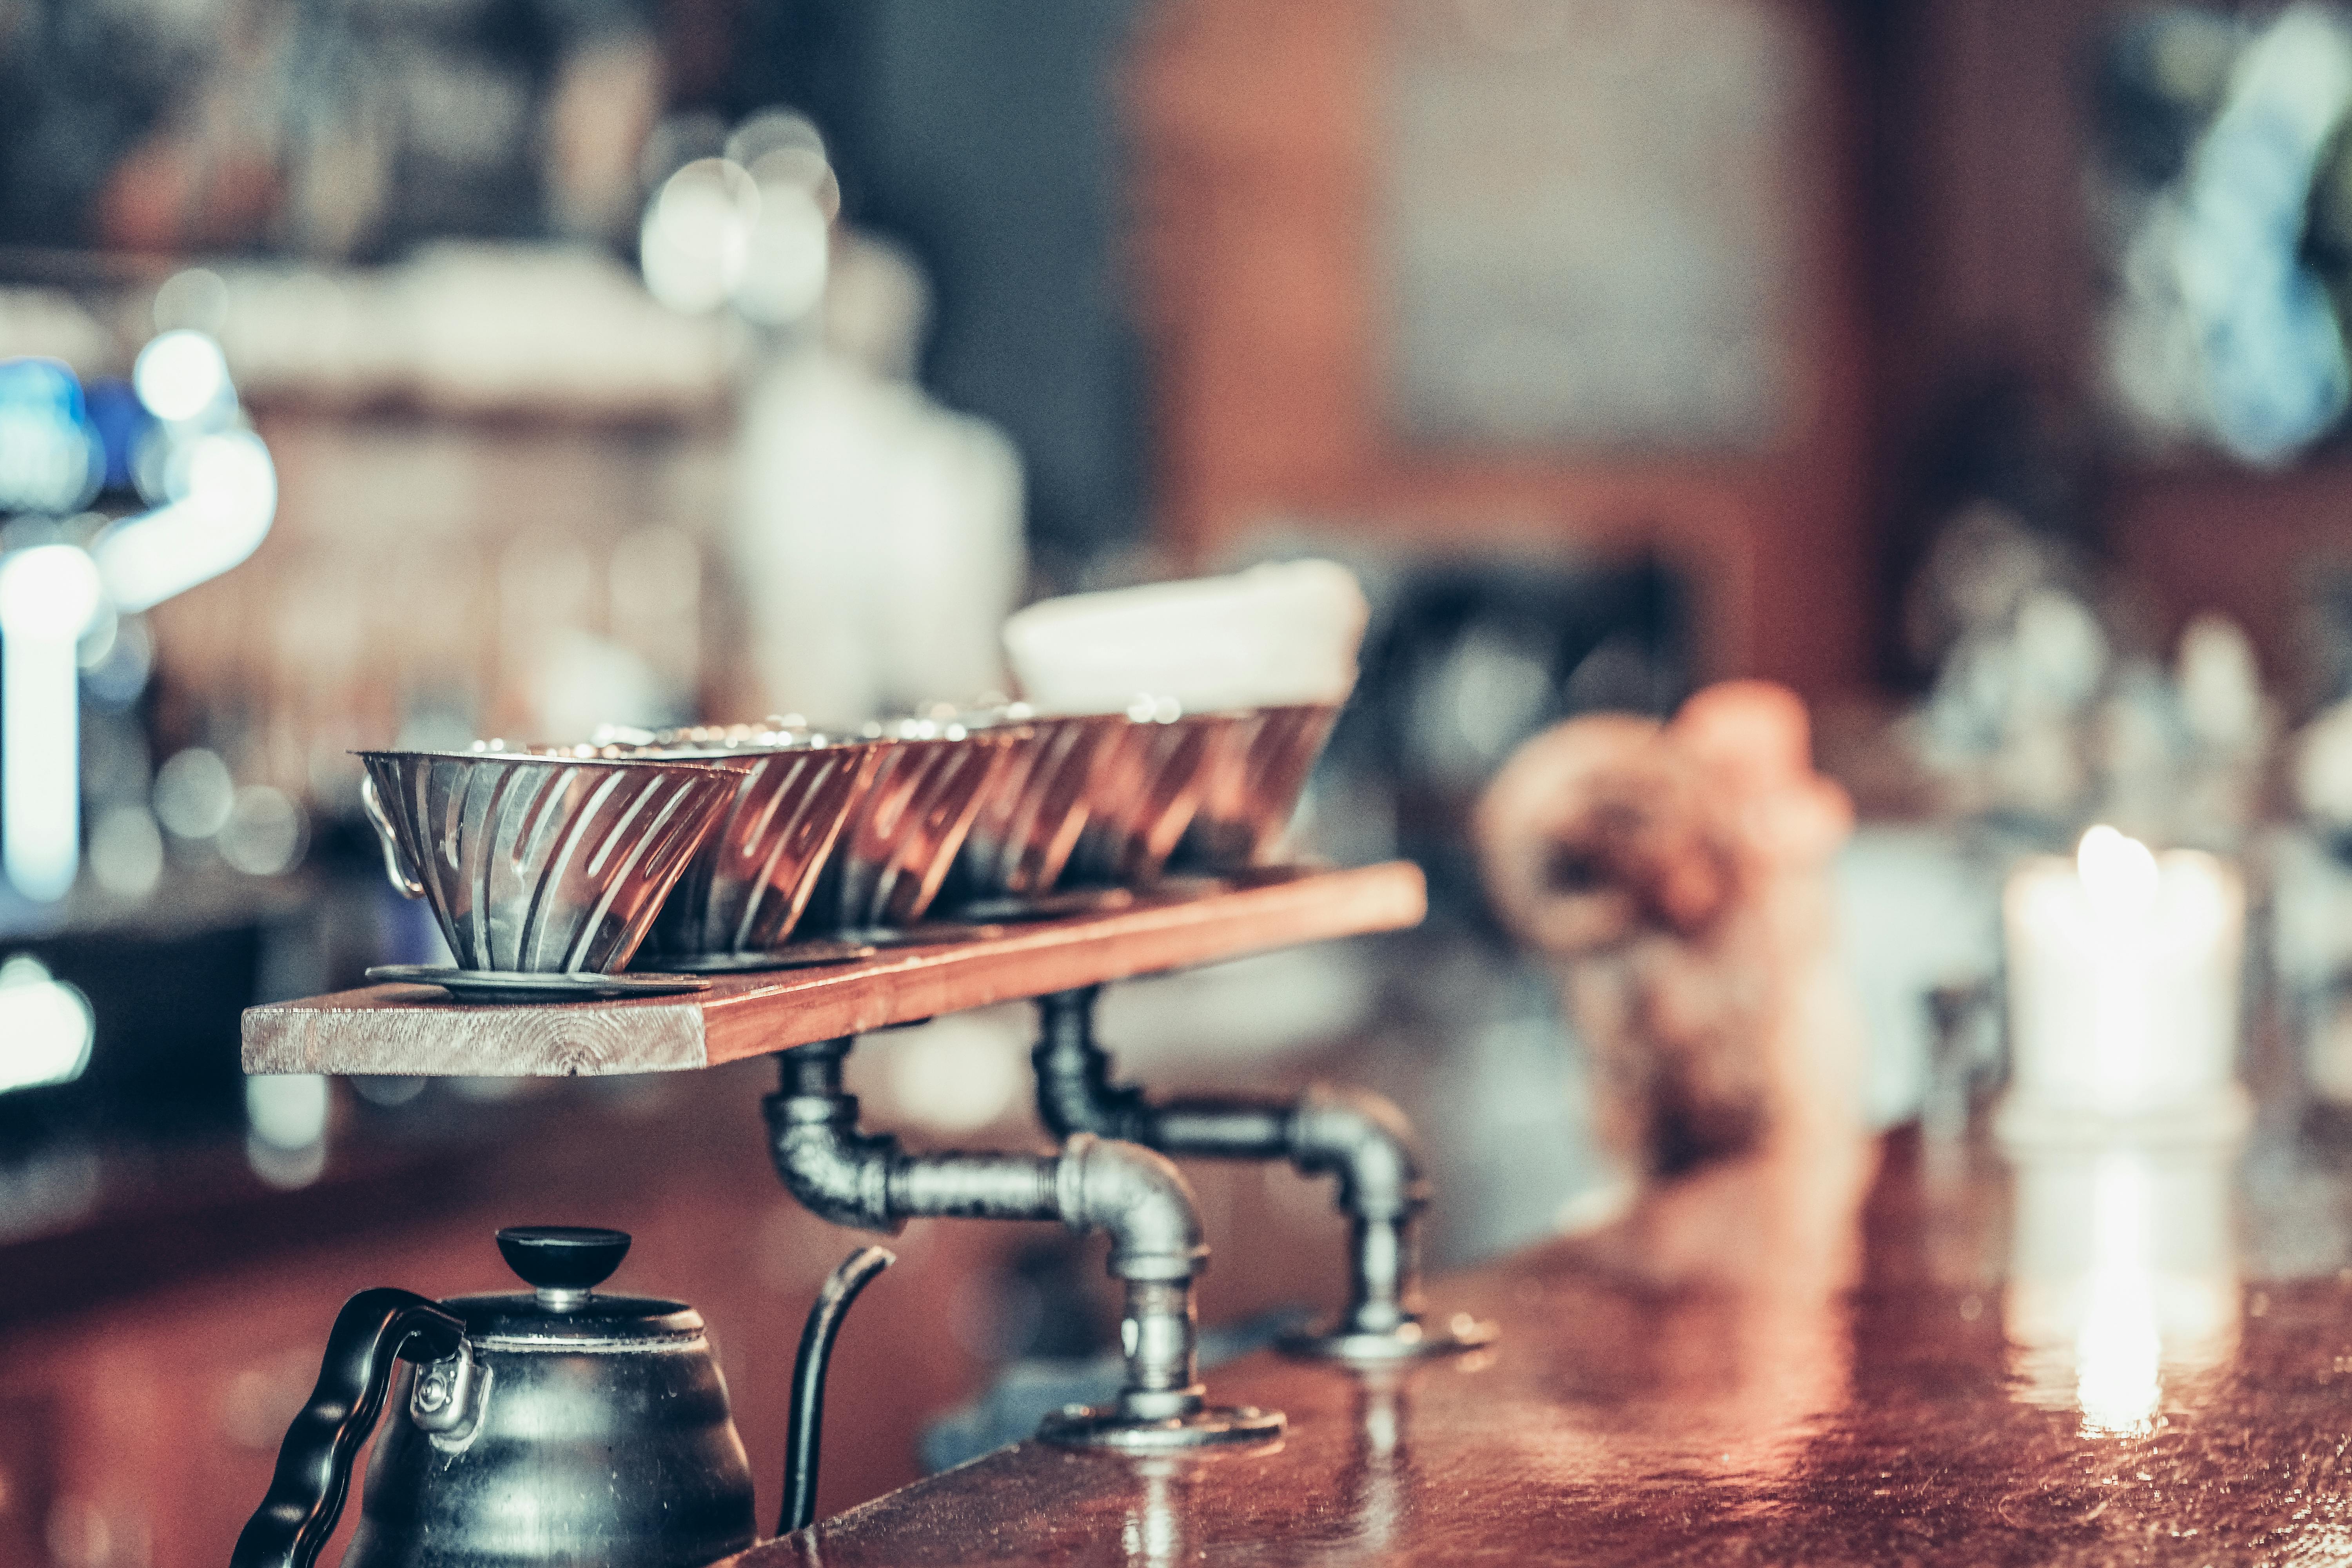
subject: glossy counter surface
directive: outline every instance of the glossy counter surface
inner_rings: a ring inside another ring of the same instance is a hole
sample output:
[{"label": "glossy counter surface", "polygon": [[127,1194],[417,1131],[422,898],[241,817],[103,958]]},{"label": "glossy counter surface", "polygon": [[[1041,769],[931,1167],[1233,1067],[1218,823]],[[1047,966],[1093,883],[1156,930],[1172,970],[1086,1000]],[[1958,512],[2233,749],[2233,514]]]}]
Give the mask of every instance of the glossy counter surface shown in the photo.
[{"label": "glossy counter surface", "polygon": [[1213,1396],[1286,1409],[1291,1430],[1276,1451],[1147,1462],[1020,1444],[745,1554],[737,1568],[1001,1563],[1378,1562],[1633,1563],[2352,1563],[2352,1269],[2344,1269],[2347,1183],[2306,1151],[2281,1142],[2238,1151],[2054,1151],[2015,1164],[1987,1150],[1928,1148],[1900,1133],[1867,1157],[1790,1173],[1730,1172],[1592,1237],[1550,1245],[1431,1287],[1432,1307],[1495,1317],[1504,1336],[1490,1354],[1383,1381],[1257,1357],[1211,1373]]}]

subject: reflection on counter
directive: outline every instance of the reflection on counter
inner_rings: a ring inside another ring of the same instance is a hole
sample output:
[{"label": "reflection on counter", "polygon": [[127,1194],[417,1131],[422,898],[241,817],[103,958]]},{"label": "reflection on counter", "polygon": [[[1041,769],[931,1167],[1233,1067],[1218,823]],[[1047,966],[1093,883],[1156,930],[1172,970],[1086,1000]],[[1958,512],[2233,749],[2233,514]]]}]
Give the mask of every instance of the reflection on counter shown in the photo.
[{"label": "reflection on counter", "polygon": [[2168,1405],[2196,1399],[2197,1375],[2230,1363],[2237,1352],[2242,1293],[2232,1205],[2238,1147],[2226,1141],[2210,1147],[2120,1144],[2014,1152],[2014,1227],[2002,1319],[2015,1354],[2021,1398],[2047,1408],[2079,1409],[2085,1436],[2142,1436],[2151,1432]]},{"label": "reflection on counter", "polygon": [[[2263,1563],[2290,1553],[2335,1562],[2345,1519],[2331,1477],[2342,1430],[2342,1328],[2350,1283],[2269,1255],[2233,1264],[2213,1217],[2242,1201],[2268,1230],[2304,1222],[2345,1245],[2344,1213],[2317,1220],[2269,1181],[2237,1182],[2227,1161],[2147,1172],[2141,1230],[2103,1257],[2118,1278],[2080,1295],[2127,1328],[2080,1360],[2081,1320],[2047,1323],[2065,1366],[2037,1385],[1995,1292],[2011,1264],[2006,1174],[1991,1150],[1977,1149],[1961,1181],[1932,1178],[1915,1134],[1888,1137],[1879,1170],[1846,1235],[1860,1243],[1859,1273],[1803,1310],[1706,1279],[1674,1284],[1626,1270],[1623,1229],[1537,1246],[1447,1282],[1502,1328],[1491,1363],[1425,1368],[1390,1404],[1353,1381],[1265,1357],[1228,1369],[1223,1384],[1252,1401],[1282,1402],[1293,1424],[1278,1453],[1191,1469],[1161,1536],[1210,1561],[1276,1553],[1299,1560],[1502,1558],[1576,1563]],[[1133,1563],[1152,1519],[1148,1484],[1024,1444],[753,1552],[745,1567]],[[2040,1252],[2087,1247],[2088,1162],[2018,1268],[2081,1278],[2089,1258]],[[1748,1380],[1759,1389],[1812,1389],[1802,1402],[1743,1396]],[[2166,1203],[2182,1203],[2180,1244],[2165,1239]]]}]

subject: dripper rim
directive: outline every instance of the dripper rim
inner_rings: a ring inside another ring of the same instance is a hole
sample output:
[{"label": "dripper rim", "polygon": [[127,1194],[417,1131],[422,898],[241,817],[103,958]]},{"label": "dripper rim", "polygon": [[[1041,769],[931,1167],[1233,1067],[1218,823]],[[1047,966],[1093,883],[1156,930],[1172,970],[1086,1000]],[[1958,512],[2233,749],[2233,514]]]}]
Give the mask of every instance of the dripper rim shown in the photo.
[{"label": "dripper rim", "polygon": [[669,760],[695,762],[761,757],[779,754],[886,746],[901,743],[894,738],[826,733],[785,741],[750,741],[735,745],[696,746],[692,745],[667,746],[658,742],[627,743],[628,754],[623,757],[599,760],[656,762]]},{"label": "dripper rim", "polygon": [[547,754],[520,750],[477,751],[352,749],[346,754],[366,759],[398,759],[414,758],[478,762],[494,761],[575,767],[615,767],[638,768],[684,763],[715,772],[740,775],[750,771],[749,763],[730,765],[725,759],[675,756],[584,757]]}]

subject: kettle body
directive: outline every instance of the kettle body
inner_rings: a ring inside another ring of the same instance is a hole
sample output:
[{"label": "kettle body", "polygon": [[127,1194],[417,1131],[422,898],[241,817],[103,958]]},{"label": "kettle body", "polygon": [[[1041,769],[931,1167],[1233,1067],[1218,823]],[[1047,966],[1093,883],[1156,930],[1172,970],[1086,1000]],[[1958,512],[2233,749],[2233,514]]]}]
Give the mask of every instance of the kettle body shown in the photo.
[{"label": "kettle body", "polygon": [[467,1326],[458,1357],[402,1367],[380,1421],[346,1568],[510,1568],[578,1563],[625,1568],[694,1568],[750,1546],[756,1537],[751,1475],[699,1316],[674,1303],[597,1296],[570,1314],[514,1312],[515,1297],[460,1298],[442,1305]]},{"label": "kettle body", "polygon": [[533,1290],[436,1301],[398,1289],[362,1290],[342,1308],[331,1332],[319,1383],[285,1439],[268,1493],[237,1541],[232,1568],[310,1568],[335,1527],[357,1452],[373,1430],[377,1437],[347,1568],[539,1568],[593,1563],[602,1568],[696,1568],[749,1546],[756,1540],[751,1473],[700,1316],[677,1301],[595,1293],[630,1246],[623,1232],[529,1226],[499,1232],[500,1252]]}]

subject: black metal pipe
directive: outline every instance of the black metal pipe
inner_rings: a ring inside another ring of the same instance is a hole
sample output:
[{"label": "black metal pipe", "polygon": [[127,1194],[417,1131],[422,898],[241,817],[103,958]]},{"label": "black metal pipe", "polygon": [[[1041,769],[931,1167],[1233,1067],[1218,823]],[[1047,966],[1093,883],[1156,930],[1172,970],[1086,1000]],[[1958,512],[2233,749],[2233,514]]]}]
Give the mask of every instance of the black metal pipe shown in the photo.
[{"label": "black metal pipe", "polygon": [[1141,1088],[1113,1083],[1109,1058],[1093,1037],[1093,1012],[1098,987],[1040,996],[1041,1036],[1033,1052],[1040,1120],[1057,1137],[1084,1133],[1127,1139],[1169,1154],[1232,1159],[1286,1160],[1304,1174],[1336,1176],[1338,1208],[1351,1222],[1349,1303],[1339,1328],[1342,1333],[1391,1334],[1412,1321],[1417,1283],[1412,1224],[1428,1196],[1412,1149],[1410,1125],[1391,1102],[1369,1091],[1318,1086],[1289,1100],[1248,1096],[1204,1097],[1154,1103]]},{"label": "black metal pipe", "polygon": [[780,1052],[781,1088],[763,1100],[776,1170],[787,1189],[815,1214],[837,1224],[894,1235],[909,1217],[974,1217],[1023,1220],[1058,1219],[1076,1231],[1106,1231],[1111,1241],[1108,1272],[1128,1283],[1121,1339],[1127,1360],[1127,1385],[1118,1401],[1118,1415],[1143,1422],[1196,1415],[1205,1405],[1197,1376],[1191,1281],[1207,1259],[1196,1204],[1181,1173],[1162,1155],[1132,1143],[1079,1135],[1051,1154],[949,1152],[909,1155],[892,1137],[858,1131],[856,1100],[842,1090],[841,1063],[852,1042],[842,1038]]},{"label": "black metal pipe", "polygon": [[879,1246],[868,1246],[849,1256],[824,1281],[805,1324],[796,1357],[789,1411],[784,1488],[777,1535],[788,1534],[813,1523],[815,1514],[825,1379],[834,1342],[850,1307],[866,1284],[897,1261],[894,1254]]},{"label": "black metal pipe", "polygon": [[1094,1043],[1093,1015],[1098,986],[1045,994],[1036,999],[1042,1033],[1032,1055],[1040,1119],[1050,1132],[1064,1139],[1078,1131],[1149,1144],[1152,1134],[1162,1131],[1156,1114],[1142,1089],[1111,1083],[1109,1058]]},{"label": "black metal pipe", "polygon": [[903,1228],[905,1216],[892,1214],[887,1187],[892,1164],[902,1158],[896,1138],[858,1131],[858,1101],[842,1089],[842,1063],[855,1040],[840,1037],[779,1053],[781,1089],[761,1102],[771,1130],[772,1155],[783,1184],[811,1212],[834,1224],[892,1236]]}]

